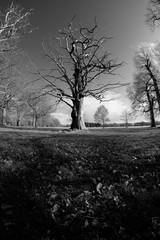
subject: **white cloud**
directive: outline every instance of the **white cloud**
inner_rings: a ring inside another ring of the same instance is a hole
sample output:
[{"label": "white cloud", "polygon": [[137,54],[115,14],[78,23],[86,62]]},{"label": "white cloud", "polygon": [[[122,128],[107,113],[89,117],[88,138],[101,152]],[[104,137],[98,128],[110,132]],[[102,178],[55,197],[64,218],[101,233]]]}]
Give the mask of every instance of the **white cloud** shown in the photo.
[{"label": "white cloud", "polygon": [[69,115],[65,113],[59,112],[54,112],[52,115],[53,117],[58,119],[61,123],[62,124],[70,124],[71,119]]}]

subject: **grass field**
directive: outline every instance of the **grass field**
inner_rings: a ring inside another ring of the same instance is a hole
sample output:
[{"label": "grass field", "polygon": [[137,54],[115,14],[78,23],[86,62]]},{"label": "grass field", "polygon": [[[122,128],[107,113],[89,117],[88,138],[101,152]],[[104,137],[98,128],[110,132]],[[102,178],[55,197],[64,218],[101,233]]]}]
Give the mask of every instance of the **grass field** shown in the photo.
[{"label": "grass field", "polygon": [[148,240],[159,239],[160,235],[160,128],[131,128],[127,129],[123,128],[106,128],[105,130],[99,129],[94,129],[83,132],[69,132],[65,131],[44,133],[28,131],[0,131],[0,239],[13,240],[55,240],[59,239],[66,240],[109,240],[113,239],[136,240],[143,239]]}]

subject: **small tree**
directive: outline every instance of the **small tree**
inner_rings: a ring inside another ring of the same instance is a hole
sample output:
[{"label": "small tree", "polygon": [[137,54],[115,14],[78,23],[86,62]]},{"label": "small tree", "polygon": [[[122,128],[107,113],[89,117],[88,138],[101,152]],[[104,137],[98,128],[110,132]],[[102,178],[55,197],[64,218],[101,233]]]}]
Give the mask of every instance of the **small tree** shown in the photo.
[{"label": "small tree", "polygon": [[129,122],[132,118],[131,112],[128,110],[126,109],[122,111],[121,115],[121,119],[125,125],[126,127],[127,128],[128,128]]},{"label": "small tree", "polygon": [[101,123],[104,129],[104,127],[105,122],[107,122],[109,121],[108,114],[109,114],[107,108],[103,105],[102,105],[99,107],[98,108],[94,115],[94,119],[96,123]]},{"label": "small tree", "polygon": [[48,114],[54,111],[55,110],[53,106],[53,105],[50,104],[46,96],[39,96],[42,95],[38,92],[27,92],[26,90],[25,102],[27,103],[28,107],[26,115],[30,116],[32,119],[33,127],[36,128],[37,128],[37,121],[43,117],[44,117]]}]

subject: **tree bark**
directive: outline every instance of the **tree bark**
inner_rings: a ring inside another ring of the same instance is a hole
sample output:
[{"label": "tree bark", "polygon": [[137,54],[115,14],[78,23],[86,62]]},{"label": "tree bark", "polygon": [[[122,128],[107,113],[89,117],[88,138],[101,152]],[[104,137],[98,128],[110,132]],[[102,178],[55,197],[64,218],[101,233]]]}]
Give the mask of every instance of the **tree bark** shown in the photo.
[{"label": "tree bark", "polygon": [[151,127],[156,127],[156,125],[154,113],[154,109],[153,104],[154,106],[153,100],[152,98],[151,102],[150,106],[151,104],[150,109],[150,117],[151,123]]},{"label": "tree bark", "polygon": [[158,105],[159,111],[160,113],[160,92],[158,86],[157,80],[155,76],[152,72],[149,66],[148,65],[147,63],[146,65],[145,65],[148,72],[153,81],[154,88],[156,93]]},{"label": "tree bark", "polygon": [[77,129],[78,130],[82,130],[86,129],[86,128],[83,117],[83,98],[79,99],[77,99],[72,101],[73,103],[73,105],[71,115],[72,120],[70,128],[71,128],[71,130]]},{"label": "tree bark", "polygon": [[150,126],[152,127],[156,127],[156,125],[154,113],[154,100],[150,95],[148,89],[147,91],[147,96],[149,104],[150,119],[151,123],[150,121]]},{"label": "tree bark", "polygon": [[153,109],[150,111],[151,127],[156,127],[156,122],[155,121]]}]

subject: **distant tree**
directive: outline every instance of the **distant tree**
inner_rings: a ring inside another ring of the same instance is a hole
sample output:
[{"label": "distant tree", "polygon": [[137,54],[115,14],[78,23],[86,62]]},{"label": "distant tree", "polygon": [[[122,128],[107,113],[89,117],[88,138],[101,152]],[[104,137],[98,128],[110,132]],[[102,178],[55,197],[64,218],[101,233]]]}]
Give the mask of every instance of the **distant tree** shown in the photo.
[{"label": "distant tree", "polygon": [[129,122],[132,118],[132,116],[131,111],[130,111],[127,109],[126,109],[122,111],[121,115],[121,119],[125,125],[126,127],[127,128],[128,128]]},{"label": "distant tree", "polygon": [[106,74],[110,75],[114,75],[115,70],[123,65],[123,63],[118,63],[117,60],[112,58],[110,52],[106,50],[105,44],[111,38],[104,37],[100,38],[96,38],[95,33],[97,26],[96,19],[95,24],[92,28],[84,27],[80,25],[73,27],[73,19],[67,28],[59,31],[60,36],[58,38],[58,48],[52,38],[49,39],[42,45],[46,56],[53,64],[49,73],[42,75],[39,71],[38,73],[47,85],[44,88],[44,92],[50,94],[58,99],[58,102],[62,101],[71,108],[71,129],[85,129],[85,124],[83,118],[83,102],[85,97],[91,96],[101,101],[104,97],[104,93],[109,90],[107,89],[123,86],[120,82],[112,82],[103,77],[107,81],[102,81],[101,75],[102,76]]},{"label": "distant tree", "polygon": [[51,118],[51,125],[54,127],[60,127],[61,125],[60,121],[56,118]]},{"label": "distant tree", "polygon": [[27,110],[26,115],[31,117],[32,119],[33,127],[36,128],[37,128],[37,123],[38,119],[39,119],[45,116],[51,112],[53,112],[55,110],[52,104],[49,103],[47,97],[45,96],[40,96],[42,95],[38,92],[34,92],[30,91],[28,92],[26,91],[24,99],[28,106]]},{"label": "distant tree", "polygon": [[94,115],[94,119],[96,123],[101,123],[104,129],[104,127],[105,123],[109,121],[108,114],[109,114],[107,108],[103,105],[101,105],[96,111]]}]

